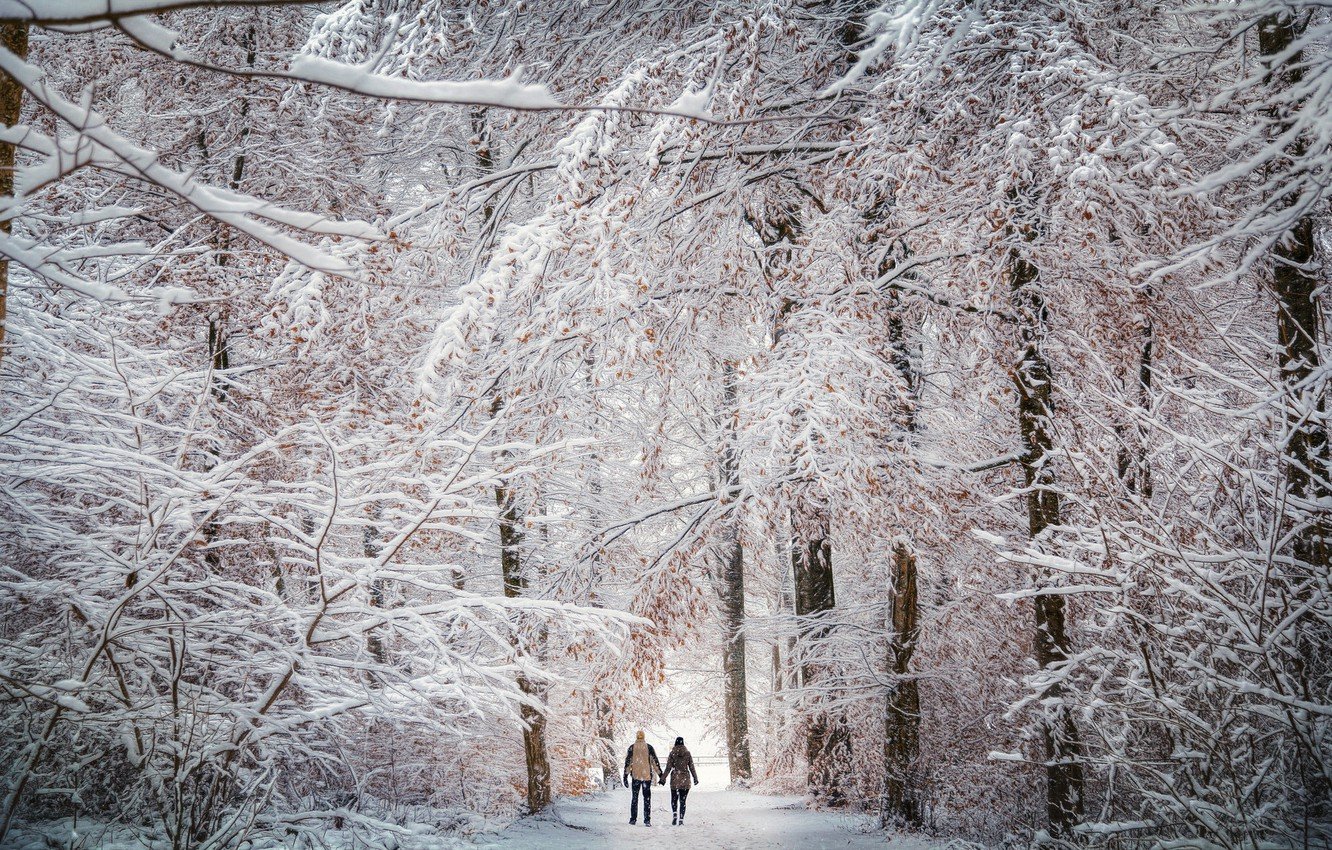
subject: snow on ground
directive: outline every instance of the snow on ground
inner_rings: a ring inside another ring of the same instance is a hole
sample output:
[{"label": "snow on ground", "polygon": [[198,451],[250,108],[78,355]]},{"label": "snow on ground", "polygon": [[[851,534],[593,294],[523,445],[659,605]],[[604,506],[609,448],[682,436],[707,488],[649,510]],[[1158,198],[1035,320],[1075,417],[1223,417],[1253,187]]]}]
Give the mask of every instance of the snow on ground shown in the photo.
[{"label": "snow on ground", "polygon": [[603,848],[622,848],[647,843],[669,848],[699,848],[703,850],[757,850],[769,848],[870,848],[898,850],[925,850],[943,843],[919,839],[892,838],[872,829],[871,817],[807,810],[799,797],[772,797],[741,790],[695,791],[689,795],[687,824],[672,827],[668,789],[654,785],[652,827],[628,824],[629,791],[622,789],[608,793],[558,801],[551,816],[520,821],[501,833],[477,839],[477,846],[502,850],[599,850]]},{"label": "snow on ground", "polygon": [[[524,818],[506,827],[496,825],[466,836],[425,823],[353,831],[329,830],[315,837],[255,839],[244,845],[249,850],[509,850],[601,850],[649,845],[676,850],[781,850],[832,850],[939,850],[950,845],[945,840],[911,836],[894,836],[875,830],[870,816],[807,810],[801,797],[768,796],[742,790],[708,790],[704,785],[690,793],[687,825],[671,826],[668,789],[654,785],[652,827],[628,824],[629,791],[625,789],[557,801],[552,811],[535,818]],[[85,822],[77,827],[70,821],[48,823],[39,831],[20,830],[4,850],[50,850],[51,846],[84,850],[167,850],[169,842],[136,837],[122,828]]]}]

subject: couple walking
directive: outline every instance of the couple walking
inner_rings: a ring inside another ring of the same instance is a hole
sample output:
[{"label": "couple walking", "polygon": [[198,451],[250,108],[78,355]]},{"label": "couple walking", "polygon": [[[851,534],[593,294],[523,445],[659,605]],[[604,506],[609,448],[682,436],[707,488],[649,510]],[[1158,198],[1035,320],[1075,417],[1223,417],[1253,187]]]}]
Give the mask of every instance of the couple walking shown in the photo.
[{"label": "couple walking", "polygon": [[645,740],[645,733],[640,730],[637,734],[636,742],[628,748],[624,763],[624,784],[629,787],[632,776],[630,817],[629,824],[636,824],[640,792],[643,799],[643,819],[645,827],[651,824],[651,788],[654,780],[659,778],[660,784],[665,785],[669,775],[671,784],[672,825],[683,824],[691,775],[694,786],[699,784],[692,757],[685,745],[682,737],[677,737],[663,771],[653,748]]}]

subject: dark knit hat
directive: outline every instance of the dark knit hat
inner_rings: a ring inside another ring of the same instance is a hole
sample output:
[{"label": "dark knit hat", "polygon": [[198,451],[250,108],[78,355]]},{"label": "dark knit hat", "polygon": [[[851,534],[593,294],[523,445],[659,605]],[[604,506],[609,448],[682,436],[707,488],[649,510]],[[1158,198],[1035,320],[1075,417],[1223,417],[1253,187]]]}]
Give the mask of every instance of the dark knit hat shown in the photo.
[{"label": "dark knit hat", "polygon": [[682,736],[676,738],[675,743],[677,745],[683,745],[684,743],[683,737]]}]

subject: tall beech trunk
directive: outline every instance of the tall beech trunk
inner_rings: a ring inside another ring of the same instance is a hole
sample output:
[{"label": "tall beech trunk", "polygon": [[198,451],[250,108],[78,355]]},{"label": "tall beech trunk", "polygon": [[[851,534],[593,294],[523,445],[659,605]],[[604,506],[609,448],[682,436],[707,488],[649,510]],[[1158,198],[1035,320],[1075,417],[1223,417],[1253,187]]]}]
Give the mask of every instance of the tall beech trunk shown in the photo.
[{"label": "tall beech trunk", "polygon": [[[797,482],[797,491],[790,508],[791,553],[795,612],[800,621],[799,631],[804,655],[799,671],[800,688],[810,688],[823,679],[822,665],[815,664],[811,659],[817,645],[830,631],[825,614],[835,608],[829,507],[818,499],[815,481]],[[844,763],[849,761],[851,744],[850,734],[844,716],[817,706],[807,718],[806,753],[808,764],[808,783],[812,792],[829,805],[843,805],[846,799],[841,787]],[[764,261],[765,273],[770,283],[774,280],[776,267],[789,260],[791,251],[803,230],[796,208],[781,208],[772,206],[760,220],[745,212],[746,218],[769,252]],[[778,348],[785,336],[785,320],[799,305],[793,298],[783,298],[773,328],[773,349]],[[804,419],[805,410],[797,408],[791,413],[796,420]]]},{"label": "tall beech trunk", "polygon": [[[1124,483],[1128,492],[1140,494],[1145,500],[1150,500],[1153,492],[1151,473],[1147,452],[1146,430],[1139,421],[1129,426],[1117,426],[1116,430],[1121,442],[1116,463],[1118,476]],[[1148,318],[1140,332],[1139,355],[1136,382],[1136,402],[1139,409],[1145,411],[1150,407],[1153,369],[1154,325]]]},{"label": "tall beech trunk", "polygon": [[[229,398],[231,388],[227,372],[233,365],[227,314],[229,309],[225,302],[207,314],[207,352],[209,360],[211,394],[219,408],[225,406]],[[240,100],[239,117],[240,123],[239,142],[240,148],[232,163],[229,185],[232,190],[239,190],[245,171],[244,143],[250,133],[249,116],[251,99],[244,97]],[[201,529],[201,534],[207,543],[204,552],[204,561],[210,573],[219,575],[223,569],[221,552],[212,542],[223,536],[218,521],[210,520]],[[232,258],[231,245],[232,236],[228,226],[214,222],[214,262],[220,268],[228,267]],[[248,65],[253,69],[257,54],[256,29],[252,26],[247,31],[244,42],[247,50]],[[201,163],[206,165],[211,156],[206,133],[202,128],[196,137]],[[210,468],[220,462],[221,440],[220,434],[216,441],[208,448]]]},{"label": "tall beech trunk", "polygon": [[900,542],[893,547],[893,585],[891,615],[892,635],[889,646],[889,662],[896,681],[887,701],[884,746],[885,779],[882,818],[885,826],[895,821],[917,829],[922,823],[920,791],[915,777],[919,746],[920,701],[918,682],[909,670],[919,632],[916,558],[909,546]]},{"label": "tall beech trunk", "polygon": [[[779,597],[779,608],[785,614],[792,614],[796,611],[794,576],[794,536],[791,532],[788,525],[784,543],[778,543],[778,556],[784,558],[793,568],[783,570]],[[782,667],[783,681],[788,688],[802,688],[801,671],[797,663],[797,633],[791,632],[785,636],[785,653]]]},{"label": "tall beech trunk", "polygon": [[[552,801],[551,772],[547,751],[546,734],[546,719],[543,712],[534,706],[524,703],[520,709],[520,716],[524,725],[523,736],[527,778],[527,801],[530,814],[536,814],[544,810]],[[519,598],[525,594],[527,583],[522,561],[523,523],[522,513],[508,487],[502,484],[494,489],[498,509],[501,565],[504,593],[507,598]],[[518,686],[524,695],[542,701],[541,689],[524,676],[518,676]]]},{"label": "tall beech trunk", "polygon": [[[313,605],[320,601],[322,594],[321,585],[322,579],[313,563],[306,567],[304,579],[306,602]],[[302,512],[300,519],[301,528],[308,539],[315,539],[317,527],[316,519],[311,512]],[[316,560],[317,554],[312,552],[312,563]]]},{"label": "tall beech trunk", "polygon": [[[893,545],[888,656],[887,660],[893,684],[885,699],[884,778],[880,820],[885,827],[894,823],[917,829],[922,825],[924,792],[920,785],[916,761],[919,755],[920,699],[918,682],[909,667],[919,635],[917,560],[910,546],[903,540]],[[901,378],[907,394],[899,419],[900,427],[909,434],[916,433],[918,426],[918,397],[921,380],[910,354],[907,329],[900,311],[894,310],[887,319],[890,360]],[[881,279],[892,272],[892,261],[884,260],[878,270]]]},{"label": "tall beech trunk", "polygon": [[[604,782],[613,788],[619,787],[621,773],[616,761],[615,725],[612,714],[613,708],[611,700],[594,684],[591,697],[591,704],[595,712],[598,741],[598,758],[603,774]],[[590,513],[590,525],[594,533],[598,533],[603,521],[599,506],[602,487],[600,472],[600,455],[594,450],[590,457],[592,471],[589,487],[593,497],[593,507]],[[601,584],[601,552],[599,547],[590,557],[591,572],[589,604],[597,608],[603,605],[598,589]]]},{"label": "tall beech trunk", "polygon": [[[1322,422],[1326,401],[1315,387],[1308,386],[1309,380],[1320,368],[1320,305],[1318,297],[1317,253],[1312,216],[1300,217],[1272,248],[1272,289],[1276,304],[1279,373],[1291,400],[1287,407],[1287,435],[1283,457],[1289,493],[1300,501],[1321,499],[1329,495],[1327,486],[1328,438]],[[1264,16],[1258,27],[1259,52],[1269,63],[1285,52],[1303,33],[1304,25],[1287,13]],[[1318,521],[1307,523],[1295,541],[1295,556],[1316,572],[1327,564],[1325,523]],[[1303,81],[1302,53],[1296,53],[1271,67],[1270,81],[1276,88],[1288,88]],[[1275,132],[1286,132],[1290,122],[1274,108]],[[1305,154],[1308,141],[1299,138],[1290,146],[1291,157]],[[1279,205],[1288,206],[1296,200],[1293,196],[1276,199]]]},{"label": "tall beech trunk", "polygon": [[[603,487],[601,469],[602,457],[595,447],[589,452],[589,473],[588,490],[591,495],[588,523],[591,543],[596,547],[588,557],[589,568],[587,602],[590,606],[600,608],[604,605],[600,592],[603,576],[603,563],[600,533],[604,519],[601,509]],[[614,789],[620,787],[621,771],[617,765],[616,756],[615,726],[612,700],[602,691],[598,682],[594,681],[589,696],[589,707],[593,714],[597,739],[596,744],[597,760],[602,772],[604,785]],[[596,390],[595,374],[596,362],[589,353],[584,358],[587,391],[593,394]],[[590,429],[588,437],[596,437]]]},{"label": "tall beech trunk", "polygon": [[[1037,285],[1038,269],[1015,251],[1010,257],[1008,269],[1012,296],[1020,325],[1022,353],[1013,377],[1019,400],[1017,418],[1023,454],[1019,460],[1024,474],[1030,540],[1038,546],[1047,529],[1061,522],[1061,506],[1049,461],[1054,442],[1051,430],[1053,411],[1050,368],[1042,350],[1048,311]],[[1064,689],[1058,684],[1047,686],[1040,696],[1043,712],[1041,733],[1045,749],[1047,782],[1047,811],[1051,833],[1065,836],[1083,819],[1084,791],[1083,747],[1073,716],[1061,698]],[[1067,635],[1065,599],[1057,593],[1034,596],[1035,622],[1035,659],[1043,672],[1063,664],[1069,658],[1070,642]],[[1033,233],[1024,234],[1029,242]]]},{"label": "tall beech trunk", "polygon": [[[231,364],[227,337],[221,320],[215,313],[208,318],[207,331],[207,351],[212,372],[210,393],[219,408],[225,406],[229,395],[229,387],[224,376]],[[220,547],[214,542],[224,536],[217,518],[211,518],[201,526],[200,533],[204,541],[203,560],[210,575],[220,575],[224,568]],[[209,469],[214,467],[221,461],[222,435],[218,434],[206,444],[207,462]]]},{"label": "tall beech trunk", "polygon": [[[796,637],[794,633],[779,633],[774,635],[771,652],[772,672],[772,696],[769,722],[771,742],[782,740],[780,734],[785,725],[789,700],[784,692],[799,686],[798,675],[794,667]],[[794,612],[794,596],[792,572],[789,568],[781,571],[780,584],[771,603],[772,610],[785,620]],[[791,564],[789,545],[792,536],[788,532],[774,535],[773,546],[777,562]]]},{"label": "tall beech trunk", "polygon": [[[21,113],[23,90],[19,83],[8,74],[0,71],[0,125],[11,127],[19,123]],[[29,27],[26,22],[7,22],[0,25],[0,44],[21,59],[26,59],[28,51],[28,37]],[[14,189],[14,174],[16,162],[16,148],[12,143],[4,142],[0,144],[0,197],[12,198]],[[4,357],[7,319],[7,300],[9,276],[9,259],[0,255],[0,361]],[[12,220],[8,217],[0,219],[0,229],[6,234],[11,233]]]},{"label": "tall beech trunk", "polygon": [[615,726],[611,718],[612,706],[610,699],[594,688],[591,702],[596,714],[596,724],[598,740],[597,745],[598,761],[602,771],[604,784],[612,789],[620,787],[620,771],[616,764],[614,751],[615,745]]},{"label": "tall beech trunk", "polygon": [[[1322,320],[1319,290],[1318,253],[1312,216],[1299,217],[1271,249],[1272,273],[1271,287],[1276,308],[1279,373],[1286,395],[1286,434],[1281,459],[1295,526],[1290,552],[1295,564],[1278,568],[1275,579],[1291,610],[1309,602],[1313,587],[1327,580],[1332,523],[1323,505],[1332,493],[1329,487],[1329,444],[1325,421],[1326,402],[1316,375],[1322,368],[1320,349]],[[1277,61],[1304,34],[1305,22],[1285,12],[1262,17],[1258,27],[1259,52],[1270,69],[1267,81],[1275,90],[1287,90],[1303,81],[1302,50]],[[1325,624],[1307,612],[1296,616],[1294,642],[1289,652],[1289,671],[1300,699],[1314,700],[1318,681],[1326,677],[1329,665],[1326,649],[1332,639]],[[1306,820],[1317,822],[1332,819],[1332,783],[1325,757],[1305,734],[1295,736],[1301,744],[1296,753],[1303,787]],[[1290,131],[1288,111],[1297,107],[1274,99],[1271,111],[1274,138]],[[1299,136],[1287,147],[1287,158],[1301,157],[1307,152],[1308,140]],[[1278,207],[1288,207],[1298,199],[1292,195],[1274,199]],[[1280,169],[1284,163],[1278,159],[1269,168]],[[1308,723],[1291,717],[1292,726]]]},{"label": "tall beech trunk", "polygon": [[[726,732],[730,778],[732,782],[749,778],[752,774],[749,740],[746,666],[744,554],[739,532],[739,516],[733,506],[723,529],[718,555],[719,588],[723,641],[722,661],[724,684]],[[723,448],[721,461],[722,501],[729,506],[734,502],[739,485],[739,454],[736,430],[737,402],[737,380],[735,363],[727,361],[722,364],[723,427]]]},{"label": "tall beech trunk", "polygon": [[[544,713],[535,706],[524,703],[520,708],[527,779],[527,800],[529,813],[536,814],[546,809],[552,801],[552,781],[546,736],[547,720]],[[526,593],[527,581],[522,558],[523,528],[523,514],[506,483],[495,486],[495,495],[498,512],[501,565],[504,595],[508,598],[518,598]],[[496,166],[491,132],[484,110],[476,109],[470,115],[476,141],[476,165],[481,174],[493,173]],[[494,237],[496,210],[488,201],[482,208],[482,241],[488,249]],[[545,695],[537,684],[520,674],[517,682],[521,693],[543,704]],[[492,415],[498,415],[503,406],[502,396],[497,392],[492,403]],[[463,574],[455,571],[454,586],[461,590],[465,584]]]},{"label": "tall beech trunk", "polygon": [[[827,506],[808,496],[803,496],[792,509],[792,563],[795,591],[795,612],[800,619],[804,658],[801,665],[802,687],[810,688],[825,678],[822,666],[810,660],[816,646],[831,631],[824,616],[835,608],[835,599],[829,512]],[[819,706],[808,719],[806,749],[808,764],[808,783],[812,791],[829,805],[836,806],[847,802],[842,787],[844,763],[849,760],[851,741],[848,727],[839,714]]]},{"label": "tall beech trunk", "polygon": [[[377,525],[381,515],[381,506],[377,503],[372,506],[368,524],[362,530],[362,545],[364,557],[371,562],[378,561],[381,551]],[[378,665],[385,665],[388,661],[388,649],[384,634],[385,630],[383,626],[373,626],[366,634],[367,652]],[[369,604],[372,609],[384,609],[386,600],[384,581],[372,573],[368,589]],[[377,677],[372,677],[372,682],[377,681]]]}]

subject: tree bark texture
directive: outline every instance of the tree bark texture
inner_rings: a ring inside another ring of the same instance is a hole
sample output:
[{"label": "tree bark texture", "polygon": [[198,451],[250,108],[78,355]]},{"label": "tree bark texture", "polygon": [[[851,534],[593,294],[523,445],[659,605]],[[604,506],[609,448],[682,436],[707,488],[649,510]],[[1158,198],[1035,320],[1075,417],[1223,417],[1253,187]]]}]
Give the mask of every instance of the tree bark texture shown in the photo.
[{"label": "tree bark texture", "polygon": [[[536,814],[544,810],[552,801],[551,774],[546,741],[546,719],[541,710],[525,702],[520,709],[520,716],[524,725],[523,736],[527,778],[527,801],[530,814]],[[498,509],[501,564],[504,594],[508,598],[518,598],[524,595],[527,585],[522,563],[523,521],[522,514],[510,489],[502,484],[494,489]],[[519,675],[518,686],[524,695],[540,701],[542,696],[538,687],[524,676]]]},{"label": "tree bark texture", "polygon": [[[1020,460],[1024,475],[1030,540],[1038,544],[1047,529],[1061,522],[1061,507],[1049,462],[1054,444],[1052,429],[1053,404],[1050,367],[1041,348],[1047,320],[1046,304],[1037,286],[1038,268],[1015,252],[1009,259],[1009,272],[1013,301],[1019,317],[1022,347],[1019,363],[1013,377],[1018,395],[1018,425],[1023,453]],[[1083,817],[1084,777],[1082,743],[1073,716],[1061,699],[1063,687],[1051,684],[1041,694],[1044,713],[1041,732],[1045,748],[1047,785],[1047,813],[1052,834],[1068,835]],[[1068,660],[1070,643],[1067,633],[1065,600],[1061,594],[1044,594],[1035,596],[1035,659],[1043,672],[1063,664]]]},{"label": "tree bark texture", "polygon": [[[1285,390],[1286,432],[1280,459],[1288,493],[1288,521],[1295,525],[1289,552],[1293,564],[1279,568],[1275,576],[1279,594],[1287,600],[1288,610],[1307,605],[1316,586],[1327,579],[1332,526],[1322,505],[1332,494],[1329,484],[1329,442],[1325,421],[1326,403],[1318,376],[1321,371],[1322,315],[1319,290],[1318,252],[1312,215],[1298,217],[1271,249],[1272,274],[1271,287],[1276,307],[1277,357],[1280,378]],[[1258,28],[1259,53],[1269,69],[1268,83],[1275,90],[1287,89],[1303,81],[1302,50],[1286,55],[1305,30],[1306,20],[1281,11],[1261,18]],[[1290,675],[1307,700],[1328,672],[1327,647],[1332,640],[1325,625],[1307,611],[1294,619],[1294,644],[1288,652]],[[1329,777],[1326,754],[1301,734],[1302,745],[1296,755],[1302,780],[1306,818],[1317,822],[1332,818],[1332,781]],[[1288,111],[1298,107],[1274,97],[1271,112],[1273,138],[1283,135],[1291,129]],[[1286,163],[1307,153],[1308,139],[1297,137],[1270,169],[1279,169]],[[1288,208],[1299,200],[1293,194],[1273,199],[1276,208]]]},{"label": "tree bark texture", "polygon": [[895,682],[886,702],[884,752],[885,775],[883,817],[885,824],[897,823],[918,829],[923,822],[919,782],[916,776],[919,751],[920,702],[918,682],[910,672],[910,664],[919,634],[919,619],[916,558],[909,546],[900,542],[893,547],[893,578],[889,659]]},{"label": "tree bark texture", "polygon": [[[829,631],[826,614],[835,608],[829,508],[817,499],[815,481],[799,482],[790,511],[792,577],[803,659],[798,672],[802,689],[809,689],[827,677],[812,659]],[[842,805],[847,801],[841,786],[844,765],[850,760],[851,738],[844,717],[817,704],[806,718],[807,781],[812,792],[830,806]],[[770,282],[776,277],[774,268],[787,259],[803,228],[796,208],[770,205],[758,219],[746,212],[745,217],[769,252],[764,271]],[[774,323],[771,346],[780,347],[786,332],[785,319],[798,305],[792,298],[784,299]],[[804,410],[792,410],[795,419],[804,418]]]},{"label": "tree bark texture", "polygon": [[735,364],[727,360],[722,366],[723,416],[724,420],[721,471],[723,498],[730,508],[717,552],[723,645],[722,660],[725,696],[726,732],[730,778],[732,782],[750,778],[752,774],[749,740],[746,666],[744,554],[739,532],[739,516],[734,504],[739,484],[739,455],[736,428],[737,393]]},{"label": "tree bark texture", "polygon": [[[1309,381],[1321,367],[1320,345],[1321,313],[1318,295],[1317,253],[1312,216],[1303,216],[1272,246],[1272,288],[1276,306],[1279,373],[1288,393],[1287,414],[1288,431],[1283,457],[1289,493],[1300,502],[1327,497],[1328,439],[1323,423],[1325,400]],[[1264,17],[1258,27],[1260,54],[1274,64],[1303,33],[1304,25],[1285,12]],[[1324,524],[1315,519],[1297,536],[1295,556],[1316,571],[1327,564]],[[1296,53],[1271,66],[1271,85],[1285,89],[1302,81],[1301,53]],[[1273,107],[1274,131],[1283,134],[1290,126],[1279,106]],[[1288,157],[1304,155],[1308,143],[1300,138],[1292,144]],[[1297,200],[1293,197],[1276,198],[1278,206],[1288,207]]]},{"label": "tree bark texture", "polygon": [[[601,468],[603,458],[595,448],[589,454],[589,476],[588,489],[592,496],[588,517],[589,531],[594,549],[588,557],[589,570],[587,603],[593,607],[604,607],[598,590],[602,585],[603,578],[602,541],[600,535],[604,520],[601,510],[603,488]],[[601,768],[604,785],[612,789],[620,787],[621,772],[617,758],[616,732],[611,698],[603,692],[598,684],[594,683],[590,698],[597,738],[596,747],[597,762]],[[589,354],[583,361],[586,372],[586,389],[590,394],[596,391],[594,376],[597,364]]]},{"label": "tree bark texture", "polygon": [[[381,513],[381,507],[376,503],[373,507],[367,524],[362,531],[362,547],[364,557],[373,564],[379,559],[381,552],[377,526]],[[385,665],[388,661],[388,650],[383,626],[375,626],[367,631],[366,638],[367,652],[377,665]],[[384,581],[372,573],[368,589],[369,602],[370,608],[383,610],[386,600]],[[376,676],[372,676],[372,681],[378,680]]]},{"label": "tree bark texture", "polygon": [[[1116,426],[1116,432],[1121,442],[1116,462],[1116,474],[1124,484],[1128,492],[1138,494],[1145,500],[1151,501],[1153,486],[1147,448],[1147,432],[1141,421],[1130,424]],[[1138,365],[1136,380],[1136,403],[1139,410],[1144,414],[1150,409],[1151,401],[1153,362],[1154,327],[1149,318],[1140,331]]]},{"label": "tree bark texture", "polygon": [[[795,665],[797,639],[794,632],[774,634],[771,652],[772,670],[772,697],[769,717],[770,741],[784,740],[781,730],[787,727],[789,698],[785,691],[799,687],[799,675]],[[789,568],[782,570],[779,586],[771,603],[772,610],[781,617],[787,618],[794,613],[794,594],[792,572]],[[791,565],[790,548],[791,537],[789,530],[773,541],[777,562]]]},{"label": "tree bark texture", "polygon": [[[798,500],[792,511],[792,562],[795,590],[795,610],[799,619],[804,658],[801,667],[802,687],[809,688],[826,678],[825,672],[812,658],[818,651],[818,645],[830,632],[826,614],[835,608],[830,519],[827,507],[807,495]],[[809,786],[813,792],[829,805],[843,805],[846,801],[842,786],[843,765],[849,760],[851,743],[850,734],[842,716],[817,705],[808,720],[806,747]]]},{"label": "tree bark texture", "polygon": [[[919,636],[919,615],[917,562],[914,551],[905,541],[898,541],[892,548],[892,578],[887,666],[893,684],[885,699],[884,778],[881,820],[883,826],[899,825],[917,829],[922,825],[925,794],[918,767],[920,724],[920,698],[918,681],[911,672],[910,663]],[[903,431],[913,435],[918,429],[919,397],[921,378],[911,354],[908,331],[901,309],[896,309],[887,316],[888,356],[906,391],[897,420]],[[894,270],[896,262],[885,255],[877,270],[880,279],[886,279]],[[885,203],[878,203],[867,218],[872,228],[885,209]]]}]

